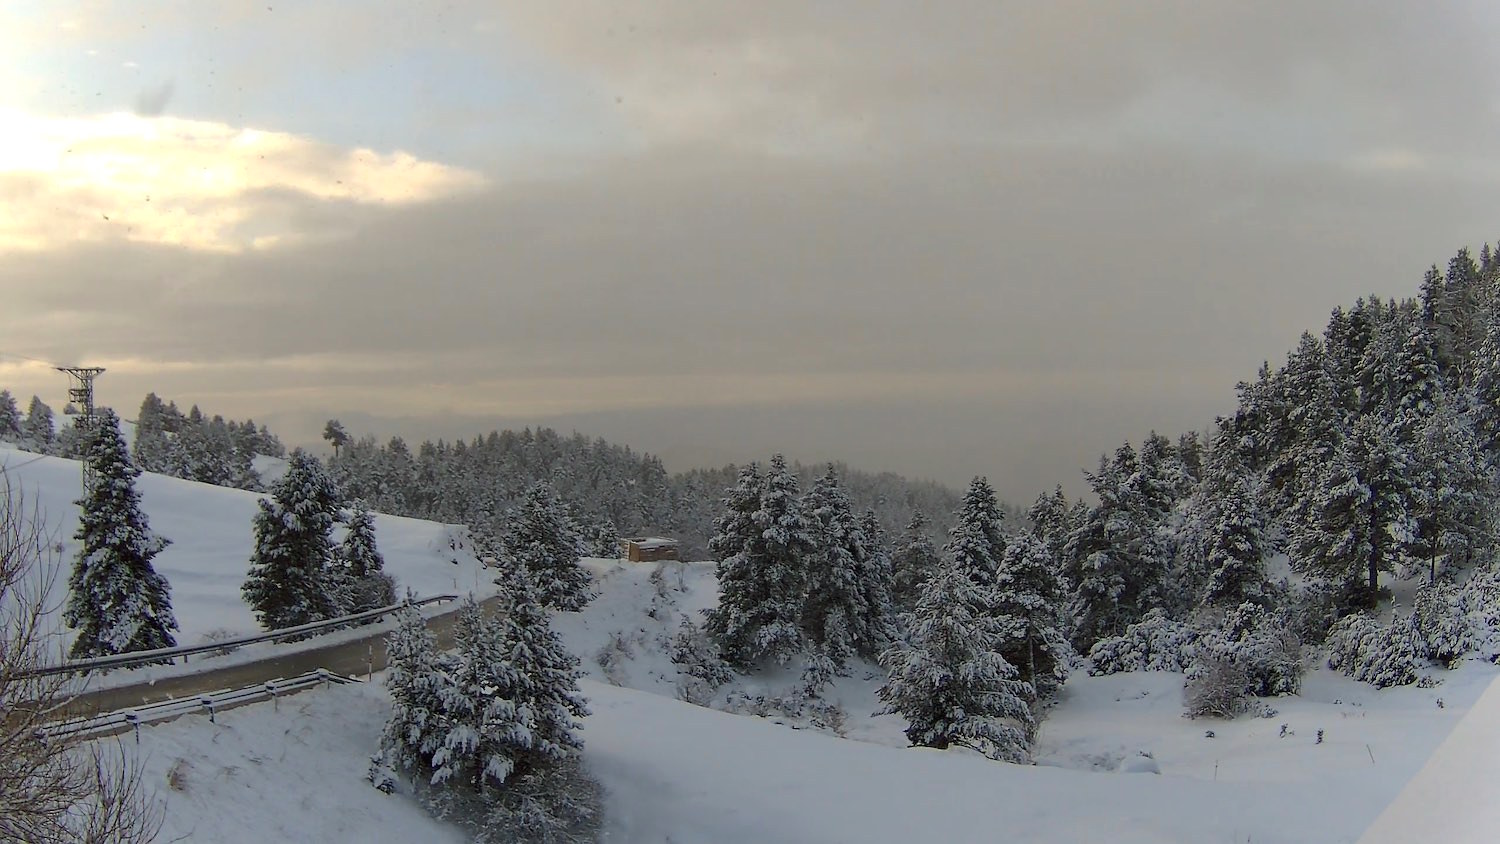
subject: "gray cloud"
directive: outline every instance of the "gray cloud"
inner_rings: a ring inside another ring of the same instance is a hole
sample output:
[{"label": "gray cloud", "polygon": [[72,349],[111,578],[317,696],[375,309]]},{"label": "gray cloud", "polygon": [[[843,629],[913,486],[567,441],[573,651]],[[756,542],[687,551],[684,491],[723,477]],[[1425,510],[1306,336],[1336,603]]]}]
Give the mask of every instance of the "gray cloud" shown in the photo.
[{"label": "gray cloud", "polygon": [[[675,467],[763,457],[773,449],[955,482],[985,471],[1008,497],[1023,501],[1058,480],[1078,488],[1078,470],[1125,438],[1203,427],[1233,406],[1233,385],[1359,294],[1410,295],[1425,265],[1500,232],[1496,71],[1482,5],[1126,3],[874,4],[505,4],[502,31],[595,92],[637,132],[631,149],[581,160],[549,160],[522,179],[514,162],[498,164],[487,189],[396,208],[265,188],[248,198],[280,230],[323,234],[276,248],[221,255],[111,240],[6,256],[0,288],[11,310],[37,317],[8,330],[6,343],[53,358],[119,361],[99,384],[109,400],[131,407],[148,388],[222,412],[280,421],[291,437],[315,441],[321,419],[337,414],[354,430],[452,437],[506,423],[574,427],[664,454]],[[439,21],[404,20],[409,38],[478,51],[489,45],[488,4],[458,4]],[[344,64],[394,41],[379,20],[362,19],[359,39],[334,39],[321,63]],[[0,377],[53,384],[27,369]],[[302,9],[295,26],[320,30]]]},{"label": "gray cloud", "polygon": [[[1355,295],[1410,293],[1425,264],[1483,236],[1484,193],[1404,178],[1371,179],[1337,169],[1272,167],[1253,159],[1141,153],[1129,155],[1040,147],[926,159],[835,164],[683,149],[604,165],[583,177],[508,185],[462,199],[399,210],[347,209],[355,236],[242,255],[207,255],[125,244],[10,257],[6,295],[30,312],[69,312],[68,324],[13,335],[18,343],[58,356],[143,359],[115,381],[132,403],[146,388],[242,414],[323,417],[363,411],[411,421],[410,435],[459,432],[432,416],[449,411],[470,420],[573,425],[687,460],[735,460],[780,446],[810,459],[837,458],[955,481],[980,468],[1018,499],[1057,480],[1073,482],[1098,451],[1157,427],[1174,432],[1201,427],[1232,406],[1231,386]],[[304,198],[307,213],[337,216],[339,208]],[[191,364],[152,374],[151,360]]]}]

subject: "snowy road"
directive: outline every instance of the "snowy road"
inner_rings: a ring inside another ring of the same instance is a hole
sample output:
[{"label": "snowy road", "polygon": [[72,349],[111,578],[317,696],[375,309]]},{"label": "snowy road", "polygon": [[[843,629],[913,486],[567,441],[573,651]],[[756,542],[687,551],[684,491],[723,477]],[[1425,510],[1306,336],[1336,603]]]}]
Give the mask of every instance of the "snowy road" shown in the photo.
[{"label": "snowy road", "polygon": [[[385,640],[390,630],[374,627],[369,635],[309,649],[305,648],[254,661],[141,683],[87,691],[80,695],[69,710],[71,714],[101,713],[222,690],[241,688],[274,679],[291,677],[323,668],[333,672],[350,676],[362,676],[369,672],[383,670],[386,660]],[[428,627],[436,636],[440,647],[449,647],[452,641],[452,632],[458,609],[428,618]],[[498,597],[490,597],[480,603],[487,609],[494,607]]]}]

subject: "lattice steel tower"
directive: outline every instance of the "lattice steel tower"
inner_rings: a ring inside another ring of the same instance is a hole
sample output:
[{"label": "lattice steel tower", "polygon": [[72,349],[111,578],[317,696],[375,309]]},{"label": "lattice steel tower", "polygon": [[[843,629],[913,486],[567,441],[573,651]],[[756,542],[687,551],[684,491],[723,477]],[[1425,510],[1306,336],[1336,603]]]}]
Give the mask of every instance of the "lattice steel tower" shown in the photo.
[{"label": "lattice steel tower", "polygon": [[106,371],[103,367],[56,367],[57,371],[64,372],[72,378],[69,393],[69,400],[79,408],[82,426],[86,428],[92,425],[95,412],[93,386],[93,382],[96,377]]},{"label": "lattice steel tower", "polygon": [[[57,371],[63,372],[70,376],[69,400],[77,406],[78,416],[74,423],[87,440],[93,427],[95,410],[93,386],[94,379],[106,370],[101,367],[56,367]],[[83,468],[83,478],[85,490],[89,487],[90,476],[89,461],[86,456],[81,461]]]}]

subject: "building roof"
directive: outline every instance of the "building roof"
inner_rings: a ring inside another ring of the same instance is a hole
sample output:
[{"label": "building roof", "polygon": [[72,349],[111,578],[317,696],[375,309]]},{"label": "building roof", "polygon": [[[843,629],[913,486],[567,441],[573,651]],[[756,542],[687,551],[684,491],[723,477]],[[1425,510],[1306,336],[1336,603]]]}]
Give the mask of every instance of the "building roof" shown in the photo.
[{"label": "building roof", "polygon": [[634,537],[626,540],[628,542],[644,549],[674,547],[678,545],[677,540],[659,537]]}]

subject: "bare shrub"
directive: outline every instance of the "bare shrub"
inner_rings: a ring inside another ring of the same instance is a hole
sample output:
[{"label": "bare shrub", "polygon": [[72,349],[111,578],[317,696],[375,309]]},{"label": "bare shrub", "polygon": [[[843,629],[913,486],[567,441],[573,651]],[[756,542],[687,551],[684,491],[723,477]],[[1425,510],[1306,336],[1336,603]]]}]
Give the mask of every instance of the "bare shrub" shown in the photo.
[{"label": "bare shrub", "polygon": [[172,790],[178,792],[186,792],[188,788],[188,773],[192,766],[186,759],[178,758],[167,772],[166,776],[168,787]]},{"label": "bare shrub", "polygon": [[51,628],[50,587],[60,567],[56,543],[45,533],[43,516],[0,471],[0,841],[99,844],[139,844],[154,839],[163,821],[161,804],[143,791],[141,770],[118,744],[40,738],[42,726],[74,707],[79,682],[66,675],[36,676],[32,671],[63,660],[63,637]]},{"label": "bare shrub", "polygon": [[[209,644],[230,641],[241,637],[246,634],[224,628],[217,628],[201,634],[200,641],[204,644]],[[225,656],[237,650],[239,646],[227,646],[210,652],[207,656]]]},{"label": "bare shrub", "polygon": [[1211,656],[1201,660],[1195,665],[1193,673],[1184,686],[1185,712],[1190,717],[1214,717],[1230,719],[1246,710],[1249,698],[1248,687],[1250,679],[1245,667],[1221,656]]}]

